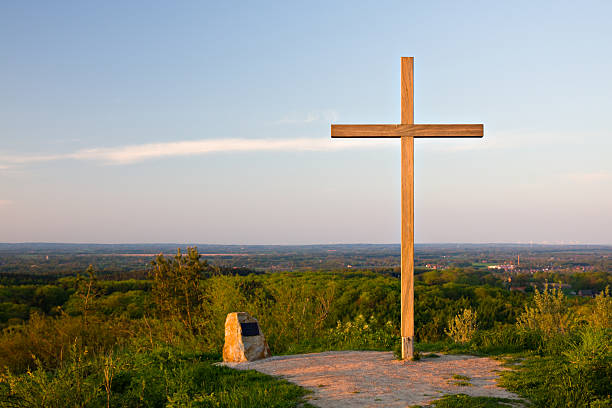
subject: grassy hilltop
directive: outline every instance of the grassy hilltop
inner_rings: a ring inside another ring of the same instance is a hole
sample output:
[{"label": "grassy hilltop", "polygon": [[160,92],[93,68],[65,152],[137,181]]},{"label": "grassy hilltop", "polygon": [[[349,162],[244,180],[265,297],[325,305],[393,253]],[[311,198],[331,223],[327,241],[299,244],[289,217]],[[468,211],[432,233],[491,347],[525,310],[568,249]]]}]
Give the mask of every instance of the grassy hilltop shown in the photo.
[{"label": "grassy hilltop", "polygon": [[[353,349],[394,350],[399,344],[399,281],[395,274],[363,269],[261,273],[241,276],[203,261],[195,249],[183,255],[155,258],[145,279],[101,280],[93,267],[79,275],[34,281],[30,275],[21,283],[18,274],[0,288],[0,366],[5,367],[0,379],[0,406],[89,407],[209,407],[299,406],[306,392],[297,386],[252,372],[238,372],[212,364],[220,359],[225,315],[233,311],[247,311],[258,318],[274,354]],[[612,404],[612,300],[606,291],[594,298],[566,296],[557,288],[545,287],[530,293],[509,290],[504,280],[488,271],[457,267],[440,270],[420,270],[416,276],[415,297],[417,350],[491,355],[506,359],[515,368],[503,376],[504,385],[529,399],[537,407],[585,406],[602,407]],[[439,406],[465,406],[467,397],[452,397],[439,402]],[[494,401],[471,401],[472,405],[490,406]],[[600,284],[610,284],[609,274],[602,274]]]}]

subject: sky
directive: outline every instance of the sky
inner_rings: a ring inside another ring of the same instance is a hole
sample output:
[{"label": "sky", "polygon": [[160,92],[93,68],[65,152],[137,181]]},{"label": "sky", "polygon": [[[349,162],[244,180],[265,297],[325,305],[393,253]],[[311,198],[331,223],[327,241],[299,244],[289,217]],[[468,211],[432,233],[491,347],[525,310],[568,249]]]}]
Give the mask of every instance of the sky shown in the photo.
[{"label": "sky", "polygon": [[331,140],[330,123],[398,123],[400,119],[400,56],[415,56],[415,123],[485,123],[484,139],[416,139],[415,144],[415,242],[420,243],[452,242],[587,243],[612,244],[612,51],[612,2],[519,1],[505,2],[449,1],[304,2],[120,1],[93,2],[3,1],[0,8],[0,242],[150,243],[155,242],[242,244],[387,243],[400,242],[400,140]]}]

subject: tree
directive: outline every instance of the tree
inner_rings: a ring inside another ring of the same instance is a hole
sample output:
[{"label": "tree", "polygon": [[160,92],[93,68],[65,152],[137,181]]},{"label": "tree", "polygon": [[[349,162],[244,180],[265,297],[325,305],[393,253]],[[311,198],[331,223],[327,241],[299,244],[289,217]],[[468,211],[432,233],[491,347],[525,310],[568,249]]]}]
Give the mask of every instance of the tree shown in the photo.
[{"label": "tree", "polygon": [[175,257],[165,257],[161,253],[153,260],[150,275],[153,281],[152,294],[155,304],[160,315],[170,318],[175,318],[181,321],[191,332],[195,332],[197,328],[196,319],[204,310],[205,299],[201,284],[206,278],[218,273],[218,269],[208,264],[206,260],[202,260],[197,248],[187,248],[187,254],[183,254],[179,248]]},{"label": "tree", "polygon": [[100,289],[95,271],[92,265],[89,265],[86,271],[86,276],[83,276],[77,273],[76,286],[76,294],[80,300],[81,312],[84,320],[87,320],[88,313],[92,309],[94,301],[99,295]]},{"label": "tree", "polygon": [[45,313],[51,313],[52,309],[62,305],[68,300],[69,296],[65,289],[62,287],[54,285],[45,285],[37,288],[34,294],[34,304],[38,307]]}]

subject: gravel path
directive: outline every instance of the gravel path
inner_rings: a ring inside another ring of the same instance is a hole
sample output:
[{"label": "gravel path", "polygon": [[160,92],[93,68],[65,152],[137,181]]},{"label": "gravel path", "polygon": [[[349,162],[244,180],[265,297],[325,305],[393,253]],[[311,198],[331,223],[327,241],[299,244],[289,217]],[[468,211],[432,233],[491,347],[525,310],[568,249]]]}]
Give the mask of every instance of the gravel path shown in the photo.
[{"label": "gravel path", "polygon": [[[273,357],[253,362],[241,363],[224,363],[224,365],[241,370],[253,369],[266,374],[283,377],[289,381],[313,391],[308,398],[310,403],[323,408],[340,407],[406,407],[412,405],[424,405],[446,394],[464,393],[473,396],[484,396],[519,399],[518,396],[496,385],[497,371],[504,370],[500,362],[492,359],[462,355],[442,355],[438,358],[425,358],[415,362],[404,362],[396,360],[391,352],[355,351],[344,351]],[[453,379],[454,375],[468,376],[470,385],[456,385],[463,380]]]}]

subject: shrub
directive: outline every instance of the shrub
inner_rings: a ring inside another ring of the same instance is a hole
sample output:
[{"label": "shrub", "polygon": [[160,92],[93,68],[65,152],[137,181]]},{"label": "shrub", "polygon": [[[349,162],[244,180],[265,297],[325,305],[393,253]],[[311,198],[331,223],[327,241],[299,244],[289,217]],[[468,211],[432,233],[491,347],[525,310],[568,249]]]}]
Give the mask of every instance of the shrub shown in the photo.
[{"label": "shrub", "polygon": [[448,328],[445,332],[455,343],[468,343],[473,337],[477,329],[477,313],[467,308],[457,315],[453,319],[448,322]]},{"label": "shrub", "polygon": [[561,353],[542,357],[536,356],[528,357],[519,369],[503,372],[503,385],[527,398],[537,407],[597,407],[610,406],[612,391],[612,332],[608,330],[586,328],[580,332],[577,342],[566,342],[566,351]]},{"label": "shrub", "polygon": [[575,325],[575,321],[573,315],[566,305],[566,300],[562,291],[558,288],[549,288],[547,283],[543,292],[541,292],[536,289],[533,297],[534,307],[525,306],[525,311],[517,318],[517,327],[523,330],[539,331],[545,339],[549,339],[560,333],[565,334],[569,332]]},{"label": "shrub", "polygon": [[612,329],[612,298],[610,295],[609,286],[599,294],[595,297],[593,309],[590,318],[588,322],[592,326],[596,328],[603,328]]},{"label": "shrub", "polygon": [[[612,393],[612,364],[612,330],[585,328],[580,333],[580,340],[574,344],[570,349],[563,354],[570,364],[570,369],[571,377],[573,381],[588,387],[588,392],[594,396],[610,396]],[[587,392],[581,389],[580,392]]]},{"label": "shrub", "polygon": [[343,322],[338,321],[336,327],[328,331],[327,341],[330,348],[337,349],[382,349],[386,350],[391,349],[397,344],[399,344],[399,334],[395,326],[392,322],[388,321],[384,325],[380,326],[373,315],[367,321],[363,315],[359,315],[353,321]]},{"label": "shrub", "polygon": [[90,358],[87,348],[82,348],[75,342],[66,354],[66,359],[57,370],[47,371],[41,361],[34,358],[35,368],[22,375],[16,375],[7,369],[0,377],[0,406],[27,407],[42,407],[57,408],[73,406],[78,407],[90,406],[91,402],[102,395],[102,384],[95,374],[101,367],[102,358]]},{"label": "shrub", "polygon": [[124,342],[134,334],[134,325],[130,321],[121,319],[103,320],[91,315],[85,322],[81,317],[64,316],[60,317],[49,317],[33,314],[28,322],[21,325],[4,329],[0,335],[0,369],[8,368],[14,372],[22,372],[37,367],[37,360],[44,368],[51,369],[58,367],[65,360],[70,348],[76,342],[79,347],[87,348],[90,352],[103,353]]}]

